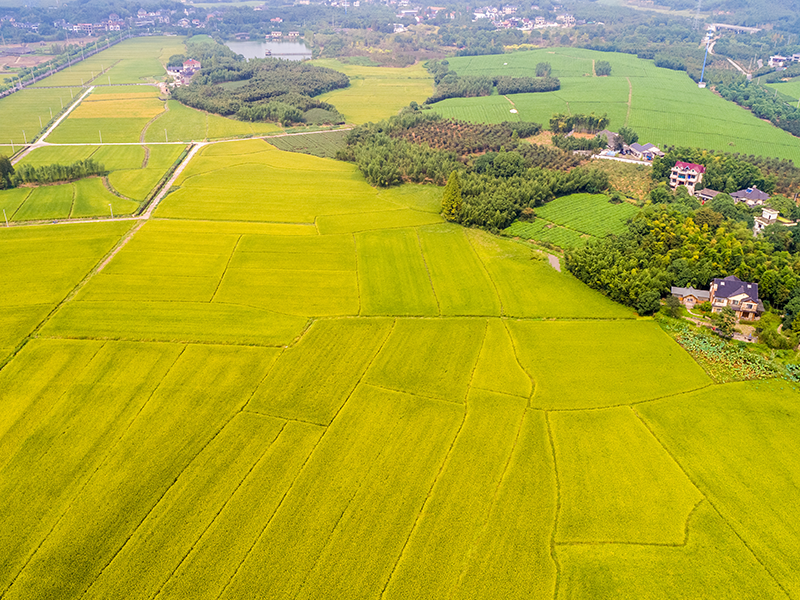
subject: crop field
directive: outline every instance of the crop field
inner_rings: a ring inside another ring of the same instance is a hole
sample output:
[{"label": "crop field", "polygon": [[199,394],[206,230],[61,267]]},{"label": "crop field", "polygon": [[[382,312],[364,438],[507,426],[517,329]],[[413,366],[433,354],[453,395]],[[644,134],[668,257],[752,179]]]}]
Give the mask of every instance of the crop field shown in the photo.
[{"label": "crop field", "polygon": [[346,64],[334,59],[321,59],[313,61],[314,65],[326,67],[345,73],[350,79],[350,87],[320,95],[321,100],[333,104],[349,123],[360,124],[377,121],[393,116],[413,101],[421,103],[433,93],[433,79],[420,63],[403,68],[374,67]]},{"label": "crop field", "polygon": [[637,206],[626,202],[618,204],[611,204],[608,197],[602,194],[574,194],[558,198],[540,208],[536,209],[536,216],[568,228],[597,237],[601,237],[611,234],[622,234],[626,229],[626,222],[640,211]]},{"label": "crop field", "polygon": [[18,146],[26,142],[32,142],[39,134],[51,119],[51,110],[53,117],[62,111],[62,107],[66,107],[73,101],[73,97],[79,96],[82,90],[78,88],[42,89],[27,88],[0,99],[0,142],[4,144],[12,143]]},{"label": "crop field", "polygon": [[[656,67],[649,61],[625,54],[600,52],[575,48],[550,48],[499,55],[450,58],[450,68],[463,76],[484,75],[531,76],[538,62],[551,62],[553,75],[561,80],[561,89],[553,92],[472,98],[448,99],[435,104],[433,109],[447,117],[494,123],[510,120],[524,120],[546,124],[554,113],[582,113],[609,114],[609,128],[615,130],[626,125],[637,131],[642,143],[650,142],[658,145],[697,146],[717,150],[786,158],[800,163],[800,141],[790,134],[759,119],[746,110],[717,96],[710,89],[699,89],[685,73]],[[609,77],[593,77],[592,60],[607,60],[613,67]]]},{"label": "crop field", "polygon": [[[301,598],[666,598],[788,598],[800,593],[795,506],[800,505],[797,385],[774,381],[718,385],[654,320],[637,316],[554,268],[527,244],[441,221],[441,187],[410,185],[375,191],[350,164],[277,149],[261,139],[209,144],[196,154],[151,219],[0,228],[0,495],[0,594],[4,599]],[[149,169],[167,169],[183,145],[87,148],[115,166],[108,179],[133,188]],[[554,206],[556,217],[586,229],[616,226],[621,218],[602,196],[578,196]],[[71,211],[100,209],[110,193],[98,177],[66,185],[76,189]],[[0,193],[2,206],[26,205],[32,190],[18,189]],[[569,202],[592,207],[593,218],[577,220]]]},{"label": "crop field", "polygon": [[531,222],[516,221],[502,232],[509,236],[553,244],[562,248],[566,249],[583,246],[590,238],[590,236],[562,226],[557,225],[544,219],[536,219]]},{"label": "crop field", "polygon": [[249,137],[253,135],[262,135],[281,131],[280,127],[273,123],[266,122],[254,123],[239,121],[188,107],[174,100],[170,100],[166,102],[167,110],[156,119],[147,129],[145,136],[146,142],[184,141],[241,137]]}]

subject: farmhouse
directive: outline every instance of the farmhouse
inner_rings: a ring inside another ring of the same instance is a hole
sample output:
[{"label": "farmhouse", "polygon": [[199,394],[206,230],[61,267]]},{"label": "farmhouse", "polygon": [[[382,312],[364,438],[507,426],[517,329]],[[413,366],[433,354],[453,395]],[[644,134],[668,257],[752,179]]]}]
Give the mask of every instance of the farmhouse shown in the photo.
[{"label": "farmhouse", "polygon": [[658,147],[650,143],[642,145],[638,143],[634,143],[629,146],[629,152],[641,160],[646,160],[650,161],[657,156],[663,156],[663,154]]},{"label": "farmhouse", "polygon": [[705,172],[705,167],[701,165],[693,163],[689,163],[678,161],[672,169],[670,176],[670,187],[675,189],[680,185],[686,186],[690,194],[694,195],[695,187],[702,182],[703,176]]},{"label": "farmhouse", "polygon": [[702,204],[709,201],[713,200],[720,192],[706,188],[695,192],[694,196],[700,200]]},{"label": "farmhouse", "polygon": [[671,289],[671,294],[677,298],[689,309],[693,308],[696,304],[700,304],[704,302],[710,301],[710,292],[706,290],[701,290],[690,287],[689,288],[672,286]]},{"label": "farmhouse", "polygon": [[754,218],[753,234],[757,235],[767,227],[778,222],[779,211],[765,207],[762,211],[762,215]]},{"label": "farmhouse", "polygon": [[743,202],[749,207],[760,206],[764,204],[764,202],[770,198],[770,196],[756,187],[752,187],[732,193],[731,196],[736,203]]},{"label": "farmhouse", "polygon": [[764,307],[758,296],[758,284],[745,282],[734,276],[729,276],[725,278],[715,278],[712,282],[710,289],[710,299],[712,306],[712,312],[717,313],[721,312],[723,308],[730,307],[736,314],[737,320],[756,320],[764,311]]}]

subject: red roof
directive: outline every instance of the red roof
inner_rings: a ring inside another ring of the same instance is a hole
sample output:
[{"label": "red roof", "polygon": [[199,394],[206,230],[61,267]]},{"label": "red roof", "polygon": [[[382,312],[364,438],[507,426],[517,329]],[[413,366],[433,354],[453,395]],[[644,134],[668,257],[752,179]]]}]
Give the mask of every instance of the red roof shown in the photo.
[{"label": "red roof", "polygon": [[186,60],[183,64],[184,67],[189,67],[200,66],[201,63],[199,61],[192,59]]},{"label": "red roof", "polygon": [[692,169],[699,173],[705,173],[705,167],[701,165],[693,163],[689,163],[678,161],[675,166],[681,169]]}]

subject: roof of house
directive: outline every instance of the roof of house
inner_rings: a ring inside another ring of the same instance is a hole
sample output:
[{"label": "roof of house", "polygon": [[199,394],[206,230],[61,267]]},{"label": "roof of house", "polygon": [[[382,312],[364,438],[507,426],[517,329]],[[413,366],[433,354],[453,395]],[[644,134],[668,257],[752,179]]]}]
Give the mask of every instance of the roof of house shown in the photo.
[{"label": "roof of house", "polygon": [[609,144],[612,143],[613,139],[617,137],[619,135],[618,134],[607,129],[605,129],[600,131],[597,135],[599,136],[603,136],[607,139]]},{"label": "roof of house", "polygon": [[729,276],[724,278],[715,278],[713,282],[717,287],[714,296],[721,298],[728,298],[742,294],[747,295],[750,299],[758,301],[758,283],[745,282],[734,276]]},{"label": "roof of house", "polygon": [[637,152],[646,152],[654,150],[658,151],[659,149],[654,145],[650,143],[643,145],[638,143],[634,143],[630,145],[631,149]]},{"label": "roof of house", "polygon": [[675,165],[676,168],[688,170],[694,170],[699,173],[705,173],[705,167],[701,165],[694,163],[690,163],[679,161],[677,161]]},{"label": "roof of house", "polygon": [[744,190],[740,190],[731,194],[732,197],[736,199],[753,200],[766,200],[770,198],[769,194],[767,194],[756,187],[752,187]]},{"label": "roof of house", "polygon": [[706,290],[701,290],[690,287],[686,288],[682,287],[677,287],[673,286],[671,289],[671,294],[682,297],[690,296],[694,296],[695,298],[707,300],[710,299],[710,291]]},{"label": "roof of house", "polygon": [[708,187],[703,189],[695,192],[695,196],[713,198],[717,195],[721,193],[721,192],[709,189]]}]

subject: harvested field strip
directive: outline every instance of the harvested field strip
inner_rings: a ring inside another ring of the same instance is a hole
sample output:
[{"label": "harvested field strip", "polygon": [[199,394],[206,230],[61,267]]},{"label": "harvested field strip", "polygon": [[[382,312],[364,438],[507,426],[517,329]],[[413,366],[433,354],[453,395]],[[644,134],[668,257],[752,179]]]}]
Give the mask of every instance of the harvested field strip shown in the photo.
[{"label": "harvested field strip", "polygon": [[[6,598],[66,597],[79,595],[91,585],[187,467],[242,407],[275,357],[277,351],[265,349],[200,346],[188,346],[138,416],[111,451],[109,457],[92,476],[6,593]],[[91,553],[82,552],[87,547],[93,548]]]},{"label": "harvested field strip", "polygon": [[754,555],[792,598],[800,592],[800,575],[796,569],[800,556],[794,507],[800,502],[796,475],[800,459],[800,446],[796,434],[796,425],[800,416],[796,385],[780,380],[734,383],[714,386],[705,390],[643,405],[636,409],[648,426],[671,453]]},{"label": "harvested field strip", "polygon": [[509,598],[549,598],[553,596],[557,574],[550,547],[551,533],[556,516],[556,483],[552,459],[543,412],[527,410],[508,464],[497,488],[492,506],[483,528],[477,532],[462,572],[457,590],[453,597],[467,599],[496,597]]},{"label": "harvested field strip", "polygon": [[362,300],[362,315],[439,315],[437,302],[421,252],[415,230],[403,229],[360,233],[356,237],[359,268],[359,283]]},{"label": "harvested field strip", "polygon": [[[531,401],[531,406],[548,409],[570,409],[618,406],[671,395],[708,386],[712,382],[698,365],[653,321],[561,321],[542,322],[509,320],[508,325],[522,364],[536,381],[536,392]],[[540,359],[547,355],[546,364]]]},{"label": "harvested field strip", "polygon": [[[560,273],[551,268],[544,257],[522,244],[492,236],[484,232],[472,229],[464,231],[495,284],[505,315],[519,317],[586,318],[633,318],[633,312],[590,289],[566,272]],[[545,288],[547,293],[541,294]]]},{"label": "harvested field strip", "polygon": [[[615,598],[639,598],[645,586],[652,597],[667,598],[696,598],[698,589],[713,590],[715,597],[723,598],[786,599],[790,597],[780,588],[753,556],[731,528],[706,501],[700,503],[690,520],[686,547],[676,548],[653,545],[595,544],[557,545],[557,553],[560,566],[559,599],[574,598],[578,600],[611,600]],[[677,575],[691,572],[691,578]]]},{"label": "harvested field strip", "polygon": [[44,327],[42,333],[49,336],[85,339],[97,338],[148,341],[184,341],[271,346],[287,345],[303,331],[307,321],[305,317],[291,316],[251,307],[217,303],[173,302],[145,302],[133,305],[129,302],[99,302],[78,301],[65,304]]},{"label": "harvested field strip", "polygon": [[481,389],[506,394],[529,398],[533,391],[533,385],[530,377],[519,364],[512,341],[502,320],[496,319],[489,319],[487,332],[473,376],[471,384],[472,389]]},{"label": "harvested field strip", "polygon": [[627,407],[601,410],[552,413],[548,416],[552,429],[561,486],[561,504],[556,541],[613,542],[680,546],[684,544],[688,517],[703,496],[692,484],[678,466]]},{"label": "harvested field strip", "polygon": [[394,325],[394,321],[390,319],[375,319],[363,320],[338,319],[316,321],[297,345],[284,351],[278,361],[247,406],[248,410],[290,419],[328,425],[355,388],[379,350],[385,343]]},{"label": "harvested field strip", "polygon": [[324,432],[323,428],[304,423],[288,422],[278,437],[261,458],[157,595],[159,600],[192,598],[215,600],[229,582],[270,520]]},{"label": "harvested field strip", "polygon": [[462,421],[463,408],[453,404],[418,399],[408,395],[361,386],[338,415],[270,523],[220,598],[261,597],[285,598],[360,597],[374,594],[384,586]]},{"label": "harvested field strip", "polygon": [[383,595],[387,599],[416,597],[443,598],[453,597],[475,541],[476,533],[480,532],[487,519],[521,425],[526,403],[524,399],[512,399],[486,392],[469,395],[465,423],[454,444],[445,466],[434,486],[430,497]]},{"label": "harvested field strip", "polygon": [[423,254],[429,268],[434,289],[443,315],[457,316],[462,315],[500,315],[500,305],[494,287],[466,237],[463,228],[455,226],[420,228],[418,232]]},{"label": "harvested field strip", "polygon": [[398,319],[386,344],[366,374],[364,381],[372,385],[406,392],[430,398],[435,398],[458,403],[464,403],[470,380],[482,346],[487,324],[483,319]]},{"label": "harvested field strip", "polygon": [[[65,509],[106,457],[113,444],[129,426],[182,350],[179,345],[108,343],[98,350],[97,342],[85,342],[76,347],[74,342],[33,341],[14,362],[14,368],[48,368],[47,361],[38,362],[42,348],[57,348],[72,359],[69,364],[70,378],[60,377],[50,381],[52,398],[49,407],[42,406],[41,401],[32,404],[17,420],[17,430],[21,430],[17,447],[12,449],[3,443],[3,455],[9,459],[0,472],[0,492],[3,496],[4,511],[0,511],[0,568],[0,588],[5,589],[54,526]],[[32,365],[24,364],[32,359],[37,361]],[[6,379],[1,385],[7,387]]]},{"label": "harvested field strip", "polygon": [[186,468],[87,592],[83,598],[137,597],[150,598],[156,594],[183,560],[263,456],[271,447],[286,425],[285,421],[251,413],[237,414]]}]

